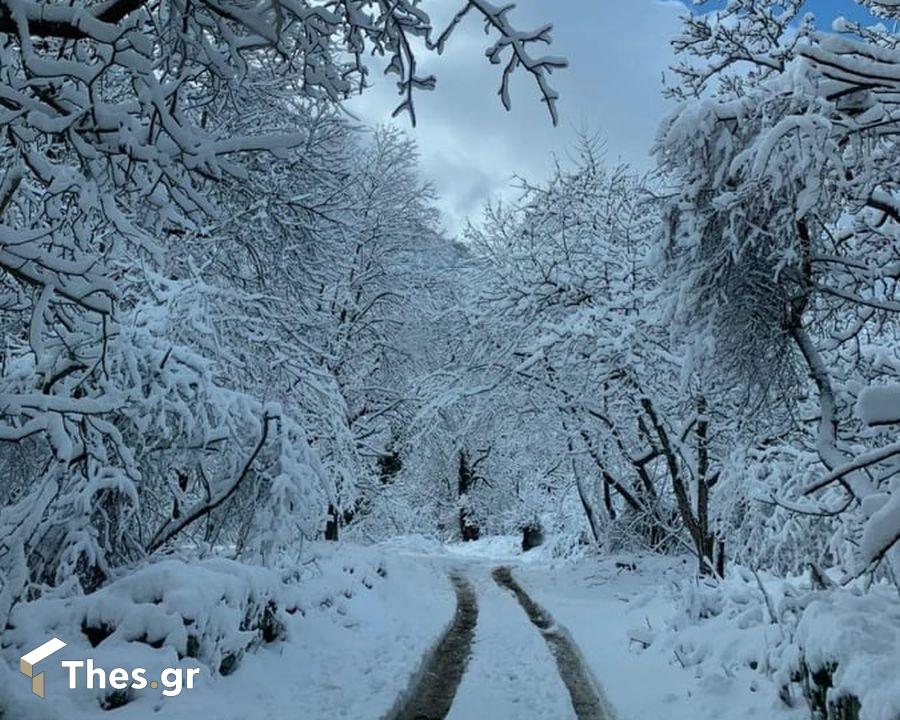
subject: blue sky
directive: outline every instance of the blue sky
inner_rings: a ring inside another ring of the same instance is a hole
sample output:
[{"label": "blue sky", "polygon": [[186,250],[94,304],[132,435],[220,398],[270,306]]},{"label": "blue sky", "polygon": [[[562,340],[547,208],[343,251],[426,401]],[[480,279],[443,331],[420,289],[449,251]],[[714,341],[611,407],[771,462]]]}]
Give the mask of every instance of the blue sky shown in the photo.
[{"label": "blue sky", "polygon": [[872,17],[868,11],[849,0],[810,0],[807,4],[811,12],[815,13],[820,21],[826,18],[841,15],[853,20],[858,20],[862,22],[871,21]]},{"label": "blue sky", "polygon": [[[608,161],[626,161],[642,169],[652,166],[650,151],[658,124],[670,107],[661,95],[662,79],[674,58],[668,41],[679,32],[686,4],[680,0],[513,0],[517,6],[509,15],[515,24],[528,29],[550,22],[554,25],[552,54],[567,56],[571,67],[553,77],[553,84],[560,93],[561,125],[552,128],[532,82],[521,72],[512,84],[513,113],[504,112],[496,96],[499,69],[486,63],[483,52],[488,42],[479,23],[471,19],[451,41],[443,57],[420,57],[420,71],[438,76],[437,90],[420,94],[417,103],[419,126],[410,133],[420,142],[423,172],[435,185],[442,198],[440,204],[448,231],[455,234],[468,218],[477,219],[486,199],[511,197],[510,178],[516,174],[538,182],[550,172],[554,155],[564,157],[581,128],[601,134],[606,140]],[[372,124],[387,122],[397,102],[393,83],[374,74],[377,85],[348,106],[364,122]],[[837,14],[861,20],[872,19],[851,0],[811,0],[806,4],[825,30]],[[455,0],[429,0],[424,6],[437,14],[452,14],[460,4]]]},{"label": "blue sky", "polygon": [[[808,10],[816,15],[819,25],[827,28],[833,18],[839,15],[843,15],[849,19],[864,22],[871,22],[873,18],[869,12],[851,0],[808,0],[807,5]],[[691,0],[684,0],[684,4],[689,7],[693,6]],[[716,3],[710,2],[708,7],[714,7]]]}]

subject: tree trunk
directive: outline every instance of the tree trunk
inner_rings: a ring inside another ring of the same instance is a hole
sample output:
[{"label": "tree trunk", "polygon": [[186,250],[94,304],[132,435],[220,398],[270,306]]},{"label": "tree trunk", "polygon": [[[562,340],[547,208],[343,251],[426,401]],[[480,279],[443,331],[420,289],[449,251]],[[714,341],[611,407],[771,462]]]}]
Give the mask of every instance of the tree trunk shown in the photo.
[{"label": "tree trunk", "polygon": [[715,541],[709,531],[709,493],[710,489],[709,478],[708,433],[707,405],[704,396],[699,396],[697,403],[698,418],[696,435],[697,441],[697,506],[695,538],[698,553],[699,575],[704,576],[712,574],[715,568],[714,557]]},{"label": "tree trunk", "polygon": [[[571,462],[572,471],[575,478],[580,501],[588,522],[593,537],[596,543],[599,543],[600,535],[596,513],[587,494],[584,489],[581,475],[578,470],[577,464],[574,457]],[[570,454],[574,452],[572,437],[568,437],[568,447]],[[611,508],[611,499],[608,499],[608,509]],[[608,494],[609,485],[607,482],[605,485]],[[567,430],[564,422],[563,427]]]},{"label": "tree trunk", "polygon": [[581,478],[575,467],[574,460],[572,464],[576,479],[576,484],[580,500],[595,542],[599,543],[600,537],[597,521],[596,514],[587,496],[583,487]]},{"label": "tree trunk", "polygon": [[459,527],[461,539],[466,542],[480,539],[480,530],[471,517],[468,505],[469,496],[474,484],[474,473],[470,467],[467,455],[465,450],[461,450],[459,454],[458,484],[459,516]]},{"label": "tree trunk", "polygon": [[329,504],[327,512],[327,520],[325,532],[325,541],[339,541],[339,528],[340,524],[339,515],[337,509],[333,504]]}]

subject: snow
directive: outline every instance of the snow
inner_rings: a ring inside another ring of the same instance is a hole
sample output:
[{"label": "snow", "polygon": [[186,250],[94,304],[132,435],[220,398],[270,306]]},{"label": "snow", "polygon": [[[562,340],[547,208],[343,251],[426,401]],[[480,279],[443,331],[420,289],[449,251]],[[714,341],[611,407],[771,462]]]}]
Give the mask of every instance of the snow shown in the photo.
[{"label": "snow", "polygon": [[535,560],[541,556],[540,552],[523,553],[521,547],[521,536],[503,536],[485,537],[473,542],[461,542],[451,543],[446,546],[447,552],[460,557],[473,559],[488,560],[492,562],[527,559]]},{"label": "snow", "polygon": [[[449,720],[486,716],[496,720],[564,720],[574,717],[571,701],[545,640],[514,597],[491,578],[492,568],[508,564],[517,580],[572,639],[619,720],[665,717],[670,720],[804,720],[809,716],[793,677],[801,657],[811,671],[836,666],[829,699],[850,693],[862,702],[861,720],[895,720],[900,709],[900,611],[891,587],[883,583],[863,594],[854,588],[812,592],[805,578],[785,580],[732,567],[723,584],[693,579],[695,559],[638,554],[585,557],[576,561],[553,561],[539,550],[522,554],[515,536],[489,537],[472,543],[444,545],[426,536],[405,536],[371,547],[332,543],[310,543],[298,568],[282,573],[217,559],[186,565],[174,558],[146,566],[89,597],[35,601],[13,612],[13,627],[5,634],[0,667],[0,693],[16,720],[95,719],[99,691],[65,690],[62,669],[45,662],[53,705],[35,700],[13,667],[36,638],[57,636],[68,644],[61,659],[93,658],[102,667],[142,665],[150,677],[162,667],[202,667],[196,688],[170,699],[142,690],[115,715],[126,720],[191,720],[200,713],[223,720],[283,717],[288,707],[306,720],[381,720],[406,695],[452,618],[456,602],[447,577],[451,571],[462,575],[474,586],[479,610],[470,660],[449,712]],[[278,602],[284,638],[266,644],[241,621],[271,600]],[[179,657],[188,616],[203,639],[196,659]],[[92,649],[80,627],[84,623],[115,626],[110,636]],[[226,651],[245,650],[235,673],[210,673]]]},{"label": "snow", "polygon": [[[513,570],[537,602],[546,608],[571,633],[616,711],[619,720],[641,720],[664,717],[670,720],[742,720],[752,718],[771,720],[806,720],[802,712],[785,708],[778,698],[774,685],[748,666],[751,653],[765,654],[765,642],[768,628],[747,628],[733,618],[722,618],[711,625],[672,627],[677,604],[682,597],[677,587],[691,576],[695,559],[624,555],[601,558],[589,558],[550,569],[532,564]],[[636,571],[619,568],[615,563],[636,563]]]},{"label": "snow", "polygon": [[[695,582],[686,568],[695,561],[644,555],[587,559],[550,570],[541,566],[521,566],[517,572],[534,597],[571,631],[622,720],[664,717],[676,720],[701,718],[739,720],[754,718],[805,720],[809,714],[795,680],[801,659],[812,672],[835,665],[828,701],[850,694],[861,702],[861,720],[896,720],[900,713],[900,610],[894,589],[884,582],[863,594],[854,588],[812,592],[805,578],[782,579],[766,576],[759,579],[740,567],[731,568],[724,584]],[[617,563],[635,562],[637,571],[623,570]],[[788,707],[779,697],[786,691],[794,707]]]},{"label": "snow", "polygon": [[900,423],[900,384],[891,384],[889,385],[871,386],[866,388],[860,393],[856,407],[856,413],[867,426],[874,426]]},{"label": "snow", "polygon": [[[157,717],[166,720],[195,720],[199,715],[224,720],[285,717],[286,709],[307,720],[379,718],[390,709],[419,669],[423,656],[436,642],[451,619],[456,602],[442,567],[424,560],[413,563],[400,556],[347,544],[313,544],[308,545],[297,583],[280,583],[277,572],[215,560],[189,567],[171,560],[151,566],[91,597],[73,601],[39,601],[22,607],[13,615],[18,627],[4,635],[2,655],[8,663],[0,663],[0,694],[12,719],[21,720],[96,720],[98,690],[67,690],[64,670],[53,662],[46,662],[48,703],[31,696],[29,686],[13,669],[27,644],[51,631],[70,645],[58,655],[62,660],[92,657],[99,667],[147,667],[149,678],[162,667],[202,667],[194,689],[166,699],[153,690],[138,691],[133,701],[115,711],[116,718],[135,720]],[[252,590],[296,603],[300,611],[281,616],[286,624],[287,639],[249,649],[234,673],[227,676],[210,673],[211,659],[178,658],[175,648],[184,643],[181,615],[204,616],[212,638],[232,642],[247,635],[238,628],[242,617],[233,613]],[[89,608],[93,618],[120,621],[115,633],[93,649],[79,628],[83,608]],[[174,633],[159,650],[137,639],[147,632],[147,642]]]},{"label": "snow", "polygon": [[[511,8],[486,0],[453,0],[442,22],[421,1],[166,2],[9,0],[0,4],[0,326],[0,718],[95,718],[100,707],[124,718],[385,717],[418,687],[435,648],[475,645],[450,717],[566,718],[591,680],[606,687],[622,718],[790,718],[828,715],[828,704],[859,703],[862,720],[896,720],[900,714],[900,441],[900,301],[900,47],[897,22],[864,29],[843,21],[820,33],[801,1],[724,0],[684,20],[664,94],[681,104],[657,133],[657,173],[607,165],[604,143],[588,134],[540,181],[522,178],[516,199],[491,207],[456,240],[440,231],[436,199],[412,137],[393,126],[365,130],[341,112],[348,95],[366,90],[368,52],[383,56],[414,126],[416,92],[435,87],[435,76],[418,74],[472,15],[486,23],[486,59],[499,70],[500,102],[510,109],[510,77],[530,78],[556,124],[552,74],[567,62],[536,51],[551,43],[550,24],[520,31]],[[175,701],[138,688],[63,690],[59,663],[46,663],[52,703],[37,702],[14,667],[18,657],[58,636],[61,656],[109,666],[198,669],[200,685]],[[719,580],[697,579],[692,558],[590,554],[648,548],[671,555],[693,547],[704,563],[712,547],[733,562]],[[900,0],[856,0],[887,20],[900,21]],[[544,616],[500,565],[512,567],[560,625]],[[379,545],[317,544],[324,535],[377,543],[395,533],[413,533]],[[544,545],[526,554],[516,532]],[[482,618],[474,627],[471,583]]]},{"label": "snow", "polygon": [[518,535],[502,535],[486,536],[474,541],[465,542],[459,541],[444,543],[437,539],[419,534],[394,537],[377,545],[385,550],[409,555],[418,559],[427,558],[439,559],[452,568],[457,561],[464,561],[465,566],[481,564],[494,565],[505,562],[527,563],[532,562],[541,562],[549,557],[549,546],[545,545],[525,553],[521,547],[522,538]]},{"label": "snow", "polygon": [[832,680],[834,687],[829,690],[829,700],[850,693],[861,700],[861,720],[896,720],[900,714],[900,609],[895,592],[891,588],[880,587],[865,595],[858,595],[850,591],[840,590],[810,604],[798,626],[797,638],[804,651],[807,663],[813,671],[836,665]]},{"label": "snow", "polygon": [[495,720],[574,720],[574,714],[567,690],[557,672],[555,661],[542,637],[532,625],[512,594],[498,587],[485,567],[474,566],[467,575],[476,587],[479,605],[479,614],[471,660],[448,716],[448,720],[467,720],[478,717],[486,717]]},{"label": "snow", "polygon": [[868,515],[863,531],[860,552],[860,556],[867,562],[874,562],[884,552],[891,561],[894,568],[900,568],[900,520],[900,481],[894,479],[892,493],[881,493],[867,497],[863,509]]}]

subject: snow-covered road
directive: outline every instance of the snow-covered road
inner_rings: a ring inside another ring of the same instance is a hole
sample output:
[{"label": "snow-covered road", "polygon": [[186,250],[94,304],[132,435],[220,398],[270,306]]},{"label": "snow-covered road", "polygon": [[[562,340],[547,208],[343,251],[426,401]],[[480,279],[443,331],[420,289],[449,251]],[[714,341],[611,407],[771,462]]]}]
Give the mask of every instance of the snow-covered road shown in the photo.
[{"label": "snow-covered road", "polygon": [[614,716],[568,631],[557,624],[547,611],[537,606],[515,579],[510,568],[500,563],[504,556],[419,555],[413,552],[409,560],[444,566],[457,588],[457,613],[443,639],[426,659],[424,667],[410,687],[397,712],[388,716],[392,720],[466,720],[476,717],[488,717],[498,720],[612,720]]},{"label": "snow-covered road", "polygon": [[[689,559],[648,556],[618,556],[588,559],[577,563],[557,562],[538,553],[522,554],[513,538],[437,548],[387,545],[388,552],[439,572],[464,576],[474,589],[479,612],[470,657],[448,714],[411,716],[417,720],[490,718],[494,720],[640,720],[665,717],[675,720],[752,720],[799,720],[803,710],[786,708],[777,698],[777,688],[741,659],[763,641],[757,632],[723,618],[712,630],[695,624],[673,634],[669,625],[676,610],[676,584],[690,578]],[[508,568],[511,585],[502,577]]]},{"label": "snow-covered road", "polygon": [[536,720],[566,720],[575,718],[568,692],[557,671],[556,664],[545,642],[512,595],[494,582],[487,567],[475,565],[470,568],[468,574],[475,588],[479,605],[479,618],[470,663],[450,710],[447,720],[469,720],[476,717],[503,718],[532,718]]}]

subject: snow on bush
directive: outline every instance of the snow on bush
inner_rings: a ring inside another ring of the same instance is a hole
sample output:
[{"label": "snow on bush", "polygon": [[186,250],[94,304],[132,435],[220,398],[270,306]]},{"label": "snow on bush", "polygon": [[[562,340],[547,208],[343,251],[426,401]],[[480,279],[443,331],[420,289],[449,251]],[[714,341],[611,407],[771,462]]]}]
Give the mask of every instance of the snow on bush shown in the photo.
[{"label": "snow on bush", "polygon": [[900,607],[894,590],[886,587],[879,587],[866,594],[858,594],[849,590],[836,590],[825,593],[817,593],[805,609],[796,629],[794,640],[809,676],[820,678],[828,687],[820,688],[814,700],[823,702],[823,707],[813,709],[823,710],[829,707],[852,706],[854,697],[859,701],[860,720],[896,720],[900,715]]},{"label": "snow on bush", "polygon": [[681,588],[680,602],[661,641],[671,646],[674,657],[682,666],[709,680],[718,675],[742,679],[754,693],[765,689],[790,707],[807,704],[816,720],[896,720],[900,715],[900,678],[895,670],[900,666],[900,611],[894,590],[885,583],[863,592],[855,588],[815,589],[808,578],[796,577],[786,580],[767,575],[759,575],[737,565],[724,582],[688,583]]},{"label": "snow on bush", "polygon": [[[716,676],[737,677],[753,692],[759,689],[763,677],[777,668],[777,662],[769,653],[769,646],[779,641],[782,630],[769,619],[766,603],[758,587],[744,576],[724,584],[690,582],[681,587],[675,612],[668,625],[667,632],[662,633],[661,641],[669,645],[675,662],[711,683]],[[777,690],[773,684],[767,688],[775,699]]]},{"label": "snow on bush", "polygon": [[285,614],[300,611],[297,599],[291,595],[278,572],[223,559],[212,559],[188,563],[175,559],[166,559],[139,569],[89,595],[66,599],[41,599],[15,606],[3,644],[17,655],[26,652],[35,641],[52,633],[62,638],[71,646],[81,646],[90,657],[98,650],[141,644],[158,649],[163,655],[197,659],[213,673],[230,674],[245,653],[262,643],[275,641],[284,637]]},{"label": "snow on bush", "polygon": [[[97,667],[144,667],[151,679],[167,667],[201,667],[200,679],[231,675],[243,667],[248,657],[263,647],[283,641],[296,645],[308,617],[321,634],[327,627],[356,628],[361,624],[371,625],[368,632],[380,632],[385,600],[369,601],[369,592],[384,594],[383,584],[388,573],[385,562],[377,552],[350,551],[343,545],[316,548],[294,569],[279,570],[218,558],[188,561],[172,557],[127,572],[124,568],[107,586],[91,594],[65,598],[46,597],[15,606],[0,646],[0,716],[7,710],[18,718],[18,702],[28,694],[27,685],[10,676],[21,655],[49,637],[57,636],[68,644],[64,651],[70,659],[92,658]],[[149,701],[146,692],[80,687],[63,699],[93,718],[97,708],[112,709],[140,700],[136,708]],[[59,668],[48,667],[48,686],[55,688],[67,682]],[[401,580],[394,583],[402,593],[413,594],[413,584]],[[25,703],[30,718],[34,705]]]}]

